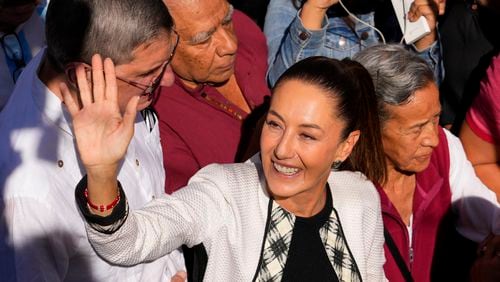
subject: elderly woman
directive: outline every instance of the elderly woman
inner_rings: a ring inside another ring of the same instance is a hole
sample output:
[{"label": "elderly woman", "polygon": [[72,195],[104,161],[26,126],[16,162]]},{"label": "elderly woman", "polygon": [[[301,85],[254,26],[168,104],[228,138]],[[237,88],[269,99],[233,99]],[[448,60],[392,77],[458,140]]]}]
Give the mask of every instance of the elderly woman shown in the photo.
[{"label": "elderly woman", "polygon": [[[359,172],[336,170],[340,168],[363,171],[370,179],[384,179],[385,168],[373,87],[370,76],[362,66],[350,60],[342,61],[320,57],[313,57],[294,65],[277,82],[261,136],[261,152],[245,163],[208,166],[197,173],[184,188],[173,194],[157,198],[141,210],[129,212],[125,195],[116,179],[116,172],[130,139],[136,102],[131,102],[123,118],[117,110],[112,61],[104,61],[106,87],[102,72],[94,72],[93,100],[86,81],[84,70],[77,70],[83,104],[81,109],[69,93],[64,98],[73,119],[74,130],[81,158],[89,176],[77,186],[76,196],[81,210],[88,222],[89,239],[98,253],[111,262],[123,265],[131,265],[156,259],[185,244],[189,247],[203,242],[209,255],[205,281],[307,281],[381,281],[385,279],[382,266],[384,262],[383,247],[382,219],[378,195],[372,183]],[[92,69],[102,70],[101,62],[95,61]]]},{"label": "elderly woman", "polygon": [[494,193],[489,190],[476,176],[459,140],[437,124],[441,111],[438,88],[434,80],[432,71],[422,59],[396,45],[379,45],[362,50],[354,58],[367,68],[373,79],[378,100],[379,116],[381,121],[382,139],[387,165],[387,179],[377,187],[381,199],[386,241],[385,253],[387,261],[384,267],[387,278],[391,281],[410,281],[411,277],[416,281],[430,281],[436,248],[444,242],[438,241],[438,233],[445,225],[448,213],[453,210],[458,216],[457,229],[464,236],[477,242],[481,241],[493,231],[500,232],[500,209]]}]

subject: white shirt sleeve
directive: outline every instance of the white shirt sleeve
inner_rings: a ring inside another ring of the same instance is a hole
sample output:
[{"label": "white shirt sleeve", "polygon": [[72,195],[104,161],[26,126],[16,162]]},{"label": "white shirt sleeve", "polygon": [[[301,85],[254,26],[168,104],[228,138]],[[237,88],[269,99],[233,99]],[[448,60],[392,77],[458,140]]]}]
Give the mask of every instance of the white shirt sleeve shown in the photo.
[{"label": "white shirt sleeve", "polygon": [[457,215],[457,230],[464,236],[476,242],[480,242],[490,233],[500,234],[500,206],[497,200],[495,193],[486,187],[476,175],[472,165],[468,160],[466,156],[462,145],[459,139],[448,131],[444,129],[448,143],[450,155],[450,173],[449,177],[452,197],[452,205],[454,210]]}]

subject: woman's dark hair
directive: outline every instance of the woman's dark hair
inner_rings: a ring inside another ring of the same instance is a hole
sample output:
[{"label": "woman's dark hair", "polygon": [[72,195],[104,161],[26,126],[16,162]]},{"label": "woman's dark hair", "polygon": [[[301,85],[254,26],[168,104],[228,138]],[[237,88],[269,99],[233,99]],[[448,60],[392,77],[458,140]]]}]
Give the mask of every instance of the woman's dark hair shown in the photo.
[{"label": "woman's dark hair", "polygon": [[274,87],[273,91],[286,81],[297,80],[317,87],[324,90],[336,103],[337,108],[332,110],[334,115],[345,122],[345,127],[341,133],[342,140],[346,139],[351,132],[357,130],[361,132],[359,139],[348,159],[341,165],[340,169],[359,171],[363,173],[371,180],[380,183],[384,183],[386,178],[385,156],[381,139],[380,124],[377,112],[377,102],[371,77],[365,68],[360,64],[349,59],[339,60],[319,56],[307,58],[293,65],[279,78]]}]

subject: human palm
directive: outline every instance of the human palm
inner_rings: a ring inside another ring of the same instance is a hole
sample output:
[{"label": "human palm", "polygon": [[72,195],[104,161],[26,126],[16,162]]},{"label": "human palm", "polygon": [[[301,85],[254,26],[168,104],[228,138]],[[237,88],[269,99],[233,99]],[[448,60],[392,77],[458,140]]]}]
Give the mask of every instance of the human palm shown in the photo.
[{"label": "human palm", "polygon": [[76,67],[76,76],[80,99],[79,104],[64,83],[60,86],[64,101],[72,118],[73,130],[81,160],[88,172],[105,168],[115,168],[124,156],[133,134],[138,97],[131,98],[123,115],[120,111],[117,100],[117,89],[113,63],[109,58],[103,61],[99,55],[94,55],[92,59],[92,66],[91,70],[92,82],[88,82],[87,75],[89,68],[82,65]]}]

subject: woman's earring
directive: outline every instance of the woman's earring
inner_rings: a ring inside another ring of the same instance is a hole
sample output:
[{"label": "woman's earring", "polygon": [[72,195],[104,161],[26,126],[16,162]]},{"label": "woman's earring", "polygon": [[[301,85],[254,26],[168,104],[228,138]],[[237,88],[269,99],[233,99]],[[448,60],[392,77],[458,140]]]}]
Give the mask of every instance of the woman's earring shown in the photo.
[{"label": "woman's earring", "polygon": [[332,166],[333,170],[338,170],[338,169],[342,163],[342,161],[338,160],[334,161],[334,162]]}]

